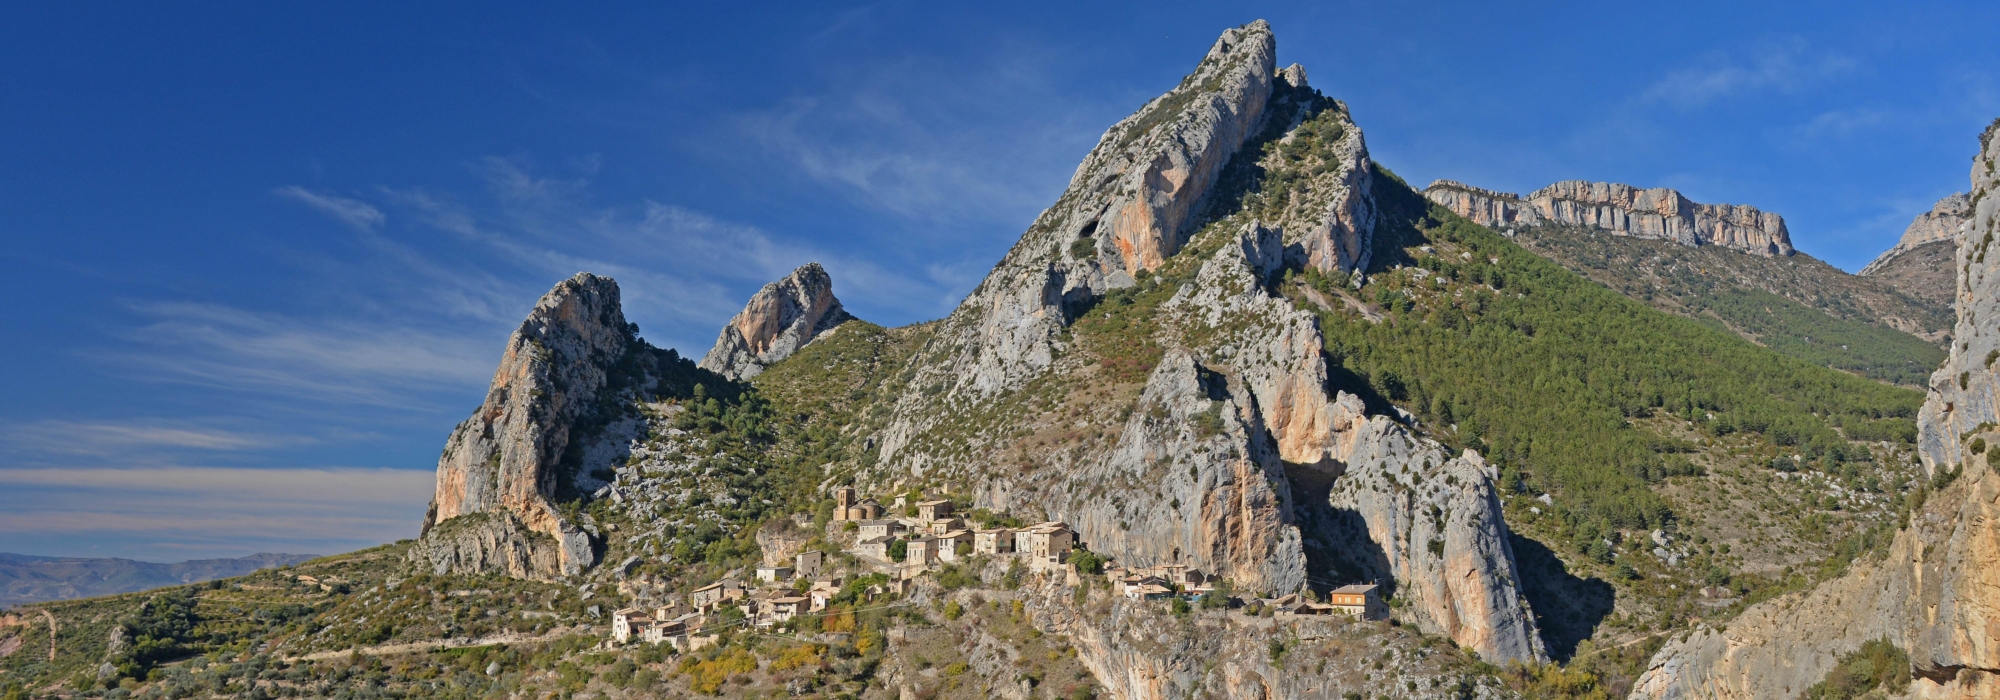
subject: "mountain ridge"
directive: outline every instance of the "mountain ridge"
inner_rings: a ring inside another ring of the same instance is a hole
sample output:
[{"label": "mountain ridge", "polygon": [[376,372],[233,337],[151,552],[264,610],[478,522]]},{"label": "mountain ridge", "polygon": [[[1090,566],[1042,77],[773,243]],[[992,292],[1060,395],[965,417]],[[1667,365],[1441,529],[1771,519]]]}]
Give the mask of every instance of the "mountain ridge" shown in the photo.
[{"label": "mountain ridge", "polygon": [[45,601],[95,597],[238,576],[260,569],[287,566],[314,559],[319,555],[261,553],[243,557],[161,562],[153,562],[116,558],[50,557],[0,552],[0,608]]}]

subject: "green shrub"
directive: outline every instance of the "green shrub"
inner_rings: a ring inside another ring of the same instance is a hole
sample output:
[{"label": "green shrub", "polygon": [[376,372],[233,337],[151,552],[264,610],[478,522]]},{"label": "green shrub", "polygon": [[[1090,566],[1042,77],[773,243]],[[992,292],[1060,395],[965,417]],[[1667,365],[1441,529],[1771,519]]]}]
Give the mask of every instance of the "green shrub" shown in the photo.
[{"label": "green shrub", "polygon": [[1822,681],[1808,688],[1801,697],[1805,700],[1849,700],[1862,697],[1879,688],[1885,690],[1888,695],[1901,695],[1907,688],[1911,679],[1911,665],[1907,653],[1885,638],[1864,643],[1861,648],[1842,657]]}]

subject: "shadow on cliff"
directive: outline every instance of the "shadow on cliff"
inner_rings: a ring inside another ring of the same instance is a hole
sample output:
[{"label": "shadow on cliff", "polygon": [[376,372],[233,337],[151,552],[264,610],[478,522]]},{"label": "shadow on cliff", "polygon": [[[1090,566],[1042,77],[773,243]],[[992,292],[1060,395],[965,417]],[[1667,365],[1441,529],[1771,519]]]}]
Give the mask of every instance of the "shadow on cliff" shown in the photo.
[{"label": "shadow on cliff", "polygon": [[1286,469],[1295,503],[1295,514],[1301,531],[1309,588],[1322,595],[1338,586],[1355,583],[1373,583],[1381,586],[1384,599],[1395,595],[1396,583],[1391,575],[1392,568],[1385,550],[1370,537],[1367,525],[1360,513],[1347,509],[1336,509],[1329,502],[1330,487],[1344,470],[1344,465],[1337,466],[1329,475],[1325,470],[1286,463]]},{"label": "shadow on cliff", "polygon": [[1580,642],[1591,637],[1601,621],[1613,611],[1615,591],[1610,584],[1598,578],[1579,578],[1569,573],[1560,558],[1541,542],[1512,533],[1510,541],[1522,579],[1522,592],[1528,599],[1548,652],[1553,660],[1565,662],[1571,658]]}]

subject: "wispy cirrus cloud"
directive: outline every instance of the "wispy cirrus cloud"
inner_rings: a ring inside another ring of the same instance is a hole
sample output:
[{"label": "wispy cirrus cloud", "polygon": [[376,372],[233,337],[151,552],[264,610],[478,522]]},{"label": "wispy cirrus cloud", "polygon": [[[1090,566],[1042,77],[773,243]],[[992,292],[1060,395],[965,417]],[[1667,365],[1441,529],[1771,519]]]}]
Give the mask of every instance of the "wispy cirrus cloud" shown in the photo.
[{"label": "wispy cirrus cloud", "polygon": [[135,454],[158,450],[244,451],[310,443],[307,438],[236,431],[191,424],[148,420],[126,422],[46,420],[11,426],[0,431],[0,438],[13,447],[39,453],[85,455]]},{"label": "wispy cirrus cloud", "polygon": [[369,323],[353,319],[324,319],[255,312],[220,304],[177,302],[135,303],[130,309],[147,322],[123,333],[132,347],[100,353],[138,378],[282,395],[298,400],[390,406],[407,404],[412,388],[444,385],[477,386],[488,380],[497,351],[466,336],[427,331],[410,325]]},{"label": "wispy cirrus cloud", "polygon": [[1057,196],[1066,176],[1111,120],[1137,106],[1119,107],[1062,94],[1052,80],[1067,52],[1044,46],[1007,43],[974,64],[944,64],[920,58],[892,59],[857,65],[827,80],[829,90],[795,96],[773,106],[745,112],[734,118],[732,143],[742,140],[797,173],[863,205],[923,224],[1023,223]]},{"label": "wispy cirrus cloud", "polygon": [[1854,59],[1836,52],[1816,50],[1800,37],[1784,37],[1766,41],[1743,52],[1712,52],[1704,56],[1699,65],[1670,72],[1643,90],[1642,97],[1647,101],[1685,110],[1703,107],[1715,102],[1744,95],[1771,92],[1788,93],[1859,69],[1859,63]]},{"label": "wispy cirrus cloud", "polygon": [[316,192],[295,185],[280,188],[274,191],[278,196],[300,202],[340,222],[358,230],[371,231],[382,226],[386,220],[385,214],[375,207],[363,201]]}]

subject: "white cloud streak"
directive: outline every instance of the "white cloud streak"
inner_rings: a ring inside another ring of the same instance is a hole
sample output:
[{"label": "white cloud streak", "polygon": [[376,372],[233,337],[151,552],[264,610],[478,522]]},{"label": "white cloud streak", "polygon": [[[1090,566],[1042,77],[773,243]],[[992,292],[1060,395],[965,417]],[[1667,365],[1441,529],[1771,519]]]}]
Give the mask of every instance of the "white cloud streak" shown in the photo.
[{"label": "white cloud streak", "polygon": [[296,437],[254,434],[199,426],[165,424],[154,421],[122,423],[47,420],[7,427],[0,435],[8,443],[18,448],[45,453],[97,455],[124,454],[147,450],[243,451],[302,444],[311,440]]},{"label": "white cloud streak", "polygon": [[176,302],[137,304],[131,309],[149,322],[125,334],[145,351],[113,351],[110,358],[142,378],[190,383],[227,389],[275,393],[296,399],[394,405],[405,402],[412,387],[477,386],[488,380],[499,349],[480,346],[469,337],[431,332],[404,325],[367,323],[359,320],[305,320],[281,315],[255,313],[224,305]]},{"label": "white cloud streak", "polygon": [[1673,71],[1651,85],[1642,94],[1645,100],[1685,110],[1699,108],[1717,101],[1749,94],[1768,92],[1793,92],[1809,85],[1850,72],[1859,66],[1855,60],[1836,53],[1813,51],[1802,38],[1790,37],[1767,42],[1749,51],[1747,57],[1741,58],[1718,52],[1709,54],[1700,66]]},{"label": "white cloud streak", "polygon": [[372,205],[358,200],[319,193],[295,185],[276,189],[274,194],[300,202],[346,225],[362,231],[372,231],[382,226],[387,221],[384,213]]}]

